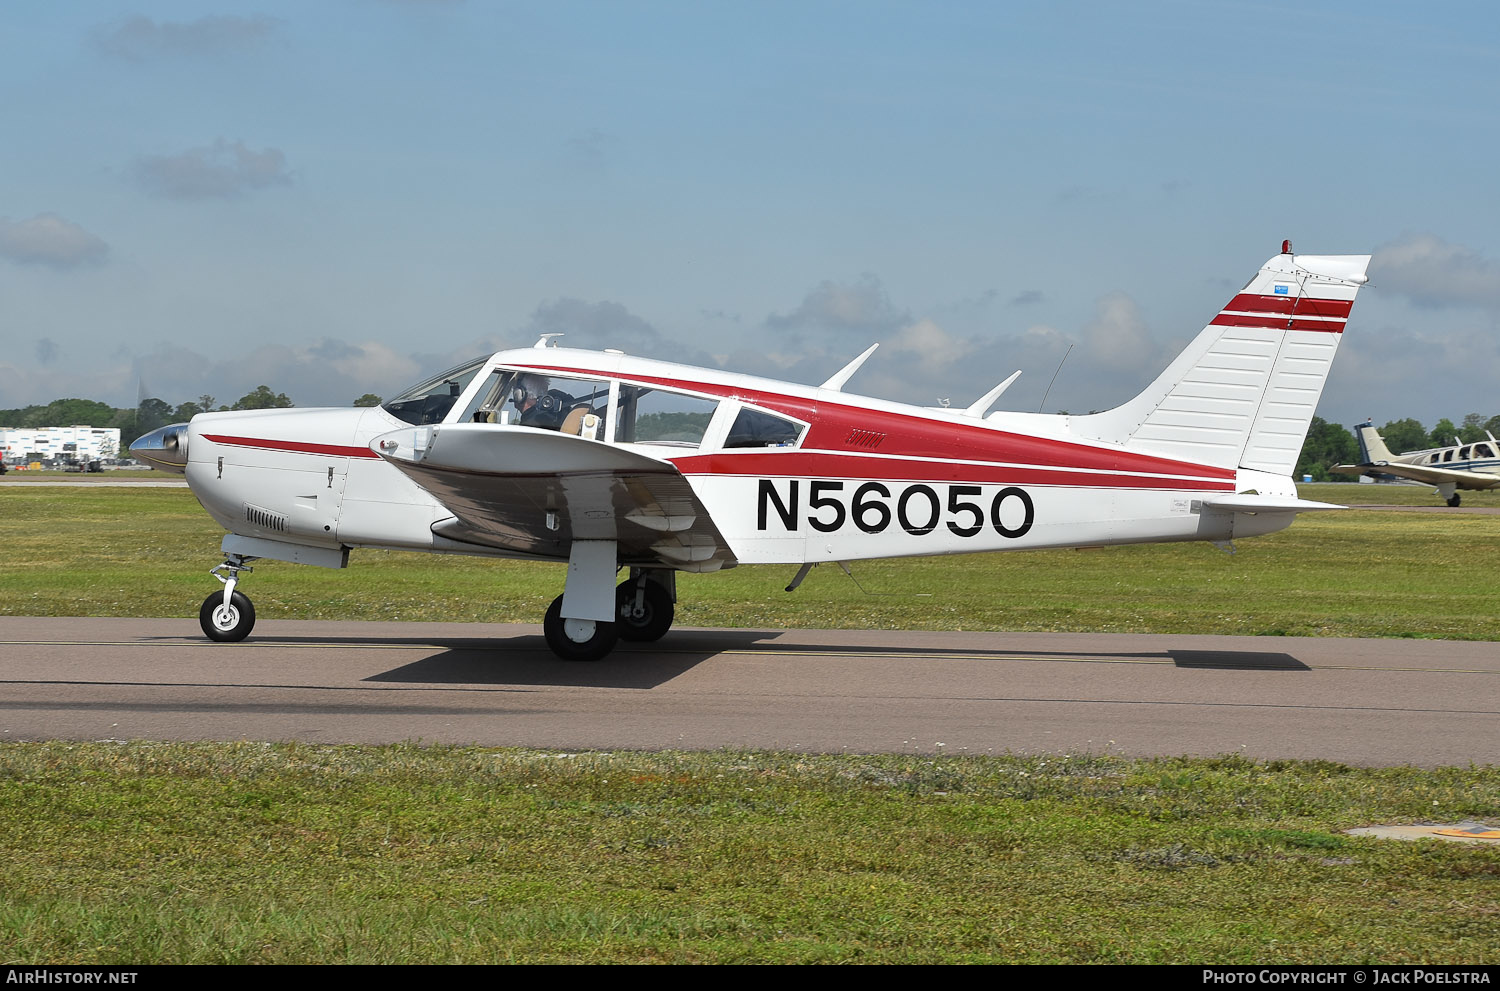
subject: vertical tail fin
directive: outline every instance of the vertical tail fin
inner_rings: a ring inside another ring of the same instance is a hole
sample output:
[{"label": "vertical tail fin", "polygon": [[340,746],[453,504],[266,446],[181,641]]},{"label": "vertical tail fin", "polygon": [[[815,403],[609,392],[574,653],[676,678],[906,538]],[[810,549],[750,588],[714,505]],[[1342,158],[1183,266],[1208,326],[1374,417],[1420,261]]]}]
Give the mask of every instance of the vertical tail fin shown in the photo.
[{"label": "vertical tail fin", "polygon": [[1369,255],[1325,256],[1293,255],[1287,242],[1282,253],[1271,259],[1150,386],[1134,399],[1113,410],[1070,419],[1072,433],[1137,447],[1179,459],[1226,468],[1246,468],[1291,475],[1358,289],[1365,283]]},{"label": "vertical tail fin", "polygon": [[1370,422],[1356,425],[1355,431],[1360,451],[1361,463],[1368,464],[1380,462],[1388,462],[1394,459],[1380,435]]}]

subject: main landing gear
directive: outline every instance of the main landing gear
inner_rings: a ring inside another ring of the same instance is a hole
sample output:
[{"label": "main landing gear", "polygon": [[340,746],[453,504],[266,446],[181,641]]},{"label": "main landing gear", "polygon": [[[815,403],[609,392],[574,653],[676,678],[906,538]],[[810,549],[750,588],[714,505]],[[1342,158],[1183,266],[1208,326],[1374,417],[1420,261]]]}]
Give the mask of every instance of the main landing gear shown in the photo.
[{"label": "main landing gear", "polygon": [[250,599],[236,589],[240,573],[254,571],[246,562],[253,559],[238,555],[229,555],[224,563],[209,572],[224,585],[223,591],[214,593],[207,597],[200,608],[199,619],[202,630],[210,639],[221,642],[235,642],[246,639],[255,624],[255,611]]},{"label": "main landing gear", "polygon": [[631,642],[654,642],[666,634],[673,623],[674,615],[675,572],[663,569],[631,569],[629,578],[614,588],[614,620],[563,617],[563,603],[566,593],[553,601],[543,620],[544,637],[550,649],[562,659],[576,661],[596,661],[608,655],[620,640]]},{"label": "main landing gear", "polygon": [[[672,625],[675,612],[672,592],[642,571],[632,568],[632,576],[616,587],[617,625],[620,639],[632,642],[654,642],[666,634]],[[671,580],[676,573],[668,571],[664,573],[669,584],[676,585]]]}]

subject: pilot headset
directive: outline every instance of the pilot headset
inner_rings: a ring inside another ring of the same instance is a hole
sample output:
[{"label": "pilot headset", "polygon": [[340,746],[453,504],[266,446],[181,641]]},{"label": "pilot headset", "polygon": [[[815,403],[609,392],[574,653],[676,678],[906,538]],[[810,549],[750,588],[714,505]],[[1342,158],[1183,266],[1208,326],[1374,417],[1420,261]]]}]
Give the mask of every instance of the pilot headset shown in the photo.
[{"label": "pilot headset", "polygon": [[[517,380],[512,393],[512,399],[517,407],[522,407],[528,398],[535,398],[544,411],[556,411],[558,404],[555,398],[546,395],[548,381],[540,376],[528,374],[522,376]],[[549,410],[546,404],[550,398],[553,406]]]}]

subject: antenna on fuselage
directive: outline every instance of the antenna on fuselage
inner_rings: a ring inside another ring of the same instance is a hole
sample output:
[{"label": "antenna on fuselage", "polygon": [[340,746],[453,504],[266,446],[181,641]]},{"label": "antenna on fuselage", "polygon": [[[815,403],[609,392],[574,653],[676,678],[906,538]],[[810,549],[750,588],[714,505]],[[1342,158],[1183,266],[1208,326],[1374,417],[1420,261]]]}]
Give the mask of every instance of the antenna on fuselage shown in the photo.
[{"label": "antenna on fuselage", "polygon": [[842,369],[822,384],[820,388],[832,391],[841,391],[842,387],[848,380],[862,365],[878,347],[877,342],[842,368]]},{"label": "antenna on fuselage", "polygon": [[544,349],[548,347],[555,347],[558,345],[549,343],[552,338],[559,338],[564,335],[561,333],[543,333],[533,347],[536,349]]},{"label": "antenna on fuselage", "polygon": [[975,417],[982,417],[999,397],[1020,375],[1021,371],[1017,370],[988,393],[964,410],[964,415]]},{"label": "antenna on fuselage", "polygon": [[1039,405],[1037,413],[1041,413],[1044,406],[1046,398],[1050,395],[1050,391],[1063,365],[1073,349],[1075,345],[1071,344],[1070,345],[1053,376],[1044,394],[1042,401]]}]

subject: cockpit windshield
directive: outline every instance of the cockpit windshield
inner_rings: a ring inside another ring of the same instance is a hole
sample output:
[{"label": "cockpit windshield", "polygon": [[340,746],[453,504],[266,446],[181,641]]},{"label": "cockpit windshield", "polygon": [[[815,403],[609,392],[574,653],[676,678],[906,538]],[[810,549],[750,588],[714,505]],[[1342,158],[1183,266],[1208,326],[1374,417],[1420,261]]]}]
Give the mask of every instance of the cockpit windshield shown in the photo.
[{"label": "cockpit windshield", "polygon": [[382,406],[388,413],[406,422],[417,425],[441,422],[477,373],[489,361],[489,356],[483,356],[450,369],[404,392]]}]

